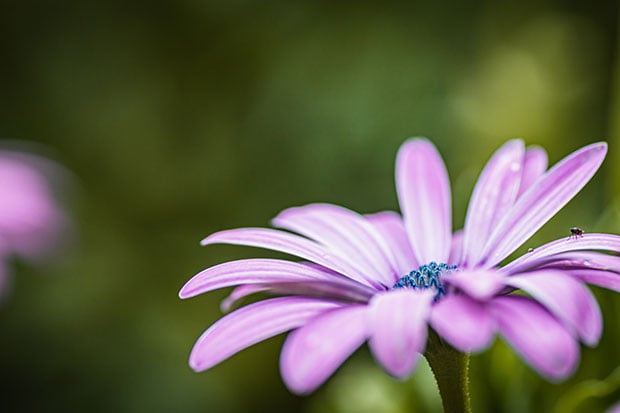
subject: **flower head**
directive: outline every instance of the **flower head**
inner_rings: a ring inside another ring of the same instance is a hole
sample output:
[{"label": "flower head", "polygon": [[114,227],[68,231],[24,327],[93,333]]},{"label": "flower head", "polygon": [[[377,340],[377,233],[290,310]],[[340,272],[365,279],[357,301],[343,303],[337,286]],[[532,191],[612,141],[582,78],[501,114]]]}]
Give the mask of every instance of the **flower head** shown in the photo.
[{"label": "flower head", "polygon": [[28,259],[36,259],[53,247],[62,228],[66,222],[65,216],[54,199],[50,185],[50,176],[59,171],[58,167],[50,162],[36,156],[25,153],[5,150],[0,150],[0,291],[8,271],[5,261],[13,254]]},{"label": "flower head", "polygon": [[283,347],[280,366],[285,383],[293,392],[308,393],[319,387],[366,340],[376,360],[393,376],[406,377],[414,370],[420,355],[426,352],[429,327],[454,348],[463,352],[481,351],[490,345],[496,334],[502,336],[537,372],[554,381],[572,374],[579,360],[579,340],[590,346],[598,343],[602,328],[600,310],[585,282],[620,291],[620,258],[594,251],[620,251],[620,236],[605,234],[583,234],[565,237],[539,247],[504,266],[499,264],[531,237],[587,183],[605,159],[606,143],[596,143],[577,150],[547,171],[547,154],[540,148],[525,148],[522,140],[509,141],[496,152],[484,168],[472,194],[463,230],[452,232],[450,187],[446,169],[436,148],[426,139],[410,139],[399,150],[396,165],[396,183],[402,215],[388,211],[364,216],[336,205],[314,204],[284,210],[273,221],[274,226],[288,231],[258,228],[243,228],[217,232],[204,239],[201,244],[225,243],[265,248],[300,257],[302,262],[274,259],[250,259],[226,262],[201,271],[184,285],[179,296],[186,298],[220,288],[237,286],[222,306],[227,310],[239,299],[255,292],[267,292],[278,296],[243,307],[223,317],[203,333],[192,350],[189,364],[197,371],[208,369],[244,348],[278,334],[292,330]]}]

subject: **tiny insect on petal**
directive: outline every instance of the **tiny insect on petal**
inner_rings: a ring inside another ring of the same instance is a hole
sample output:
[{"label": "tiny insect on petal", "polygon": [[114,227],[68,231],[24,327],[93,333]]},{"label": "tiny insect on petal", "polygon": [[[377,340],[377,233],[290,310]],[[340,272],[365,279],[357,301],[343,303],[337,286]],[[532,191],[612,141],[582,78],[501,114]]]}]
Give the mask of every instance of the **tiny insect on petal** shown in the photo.
[{"label": "tiny insect on petal", "polygon": [[578,238],[583,236],[584,234],[584,230],[578,227],[573,227],[569,229],[571,234],[569,238]]}]

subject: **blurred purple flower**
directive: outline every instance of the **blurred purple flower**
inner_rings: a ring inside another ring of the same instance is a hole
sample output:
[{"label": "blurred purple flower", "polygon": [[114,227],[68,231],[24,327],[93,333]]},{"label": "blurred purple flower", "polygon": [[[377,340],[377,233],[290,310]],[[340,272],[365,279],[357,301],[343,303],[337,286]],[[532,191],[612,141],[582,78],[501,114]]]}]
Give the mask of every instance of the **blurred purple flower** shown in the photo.
[{"label": "blurred purple flower", "polygon": [[50,185],[50,177],[59,171],[58,167],[50,162],[36,156],[17,151],[0,150],[0,290],[2,290],[8,273],[6,262],[10,256],[15,255],[27,259],[38,259],[44,254],[50,251],[55,244],[60,231],[66,223],[66,218],[54,199]]},{"label": "blurred purple flower", "polygon": [[201,335],[191,352],[190,366],[197,371],[206,370],[246,347],[292,329],[283,347],[280,366],[285,383],[295,393],[308,393],[320,386],[358,347],[368,340],[372,354],[389,374],[402,378],[410,374],[427,345],[428,326],[456,349],[466,353],[485,350],[499,333],[531,366],[548,379],[559,380],[571,375],[579,361],[579,340],[590,346],[597,344],[603,327],[598,304],[584,282],[620,291],[620,257],[591,251],[620,251],[620,235],[590,234],[567,236],[530,251],[501,268],[500,264],[548,221],[590,180],[605,158],[607,144],[598,142],[576,151],[547,171],[547,156],[543,148],[525,148],[521,140],[508,141],[487,163],[474,189],[463,230],[452,233],[450,188],[446,169],[436,148],[426,139],[410,139],[400,149],[396,164],[396,183],[403,217],[391,211],[364,216],[335,205],[315,204],[285,210],[273,220],[274,226],[301,234],[263,228],[244,228],[216,232],[202,241],[203,245],[222,243],[259,247],[291,254],[307,261],[302,263],[276,259],[250,259],[228,262],[203,270],[184,285],[179,296],[186,299],[219,288],[238,286],[223,304],[225,310],[241,298],[255,292],[267,292],[280,296],[253,303],[224,316]]}]

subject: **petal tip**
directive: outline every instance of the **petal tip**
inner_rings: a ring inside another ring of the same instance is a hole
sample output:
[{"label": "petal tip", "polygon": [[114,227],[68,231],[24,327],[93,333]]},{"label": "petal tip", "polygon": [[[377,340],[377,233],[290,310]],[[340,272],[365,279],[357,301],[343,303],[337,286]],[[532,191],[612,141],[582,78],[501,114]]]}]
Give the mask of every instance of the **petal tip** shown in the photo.
[{"label": "petal tip", "polygon": [[594,154],[604,157],[606,155],[608,148],[608,143],[604,141],[600,141],[602,142],[597,142],[590,145],[589,146],[590,151]]},{"label": "petal tip", "polygon": [[598,344],[602,335],[602,321],[589,325],[586,331],[582,332],[581,337],[583,342],[589,347],[596,347]]},{"label": "petal tip", "polygon": [[289,391],[297,395],[308,395],[318,388],[322,382],[317,384],[307,379],[298,373],[295,368],[288,365],[289,363],[284,357],[283,353],[281,353],[280,364],[280,369],[282,380]]},{"label": "petal tip", "polygon": [[597,346],[600,340],[600,335],[597,337],[588,337],[583,339],[584,344],[585,344],[589,347],[593,348]]},{"label": "petal tip", "polygon": [[197,357],[193,352],[190,356],[188,364],[193,371],[198,373],[208,369],[210,366],[205,363],[204,362],[201,358]]},{"label": "petal tip", "polygon": [[518,138],[514,138],[507,141],[505,145],[508,146],[517,146],[523,148],[525,147],[525,143],[523,139],[519,137]]},{"label": "petal tip", "polygon": [[427,138],[423,136],[413,136],[408,138],[407,138],[400,148],[402,148],[421,145],[430,146],[434,148],[435,147],[433,143]]},{"label": "petal tip", "polygon": [[180,290],[178,293],[178,297],[181,299],[185,299],[193,297],[193,295],[188,284],[185,284]]},{"label": "petal tip", "polygon": [[392,377],[398,380],[405,380],[411,376],[416,369],[420,359],[421,355],[420,353],[416,353],[415,358],[409,360],[399,359],[387,360],[377,359],[377,361],[388,374]]},{"label": "petal tip", "polygon": [[284,228],[286,227],[285,220],[290,210],[291,209],[288,209],[281,212],[276,216],[270,220],[270,223],[272,227],[277,228]]},{"label": "petal tip", "polygon": [[316,388],[306,388],[302,383],[301,385],[298,383],[294,383],[289,380],[283,379],[284,383],[287,388],[290,392],[299,396],[306,396],[312,393],[315,389]]},{"label": "petal tip", "polygon": [[195,283],[196,276],[194,276],[185,283],[181,288],[178,293],[178,297],[182,299],[185,299],[193,297],[197,295],[196,291],[196,287],[198,287],[201,285],[196,286]]}]

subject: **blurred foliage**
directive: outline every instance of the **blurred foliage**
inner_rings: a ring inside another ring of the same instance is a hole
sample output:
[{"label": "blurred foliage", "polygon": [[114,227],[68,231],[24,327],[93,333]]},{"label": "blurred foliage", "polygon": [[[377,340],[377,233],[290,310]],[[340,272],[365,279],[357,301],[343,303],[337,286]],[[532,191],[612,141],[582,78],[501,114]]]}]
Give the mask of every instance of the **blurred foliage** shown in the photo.
[{"label": "blurred foliage", "polygon": [[[201,249],[197,242],[211,231],[231,227],[265,225],[281,208],[316,201],[333,202],[364,212],[398,208],[393,181],[394,156],[402,140],[413,135],[428,135],[441,150],[453,181],[455,226],[462,225],[471,188],[485,160],[503,141],[518,136],[546,148],[553,163],[579,146],[598,140],[610,141],[610,158],[589,186],[523,248],[566,235],[569,227],[578,225],[588,231],[620,232],[620,71],[615,57],[618,52],[618,12],[616,2],[441,2],[205,1],[104,2],[4,0],[0,3],[0,137],[44,143],[76,177],[76,192],[67,205],[74,217],[76,235],[72,252],[43,267],[16,263],[12,294],[0,307],[0,390],[3,411],[228,412],[298,411],[307,412],[437,412],[439,403],[427,365],[421,365],[409,382],[398,382],[386,376],[363,348],[316,394],[303,398],[289,394],[278,375],[278,352],[282,337],[255,346],[203,374],[194,374],[186,364],[194,339],[220,315],[218,303],[227,293],[219,292],[182,302],[176,292],[192,274],[216,262],[263,253],[241,248],[218,246]],[[602,411],[620,398],[616,370],[620,364],[620,302],[614,294],[596,289],[606,323],[602,342],[594,349],[583,348],[581,365],[575,376],[561,384],[548,383],[531,370],[500,340],[488,351],[472,357],[471,380],[474,412],[575,411]]]}]

